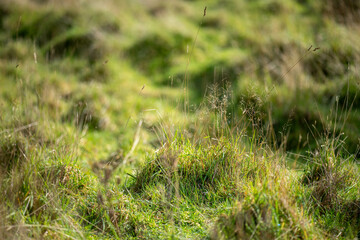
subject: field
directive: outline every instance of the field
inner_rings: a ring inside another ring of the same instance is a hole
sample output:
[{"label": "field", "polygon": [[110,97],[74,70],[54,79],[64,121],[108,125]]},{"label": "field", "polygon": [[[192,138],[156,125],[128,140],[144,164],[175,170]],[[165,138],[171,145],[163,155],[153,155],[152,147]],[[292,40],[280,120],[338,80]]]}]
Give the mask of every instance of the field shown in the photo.
[{"label": "field", "polygon": [[0,0],[0,194],[0,239],[360,239],[360,95],[360,3],[356,0],[242,0],[174,0],[170,1],[152,0],[57,1],[53,0]]}]

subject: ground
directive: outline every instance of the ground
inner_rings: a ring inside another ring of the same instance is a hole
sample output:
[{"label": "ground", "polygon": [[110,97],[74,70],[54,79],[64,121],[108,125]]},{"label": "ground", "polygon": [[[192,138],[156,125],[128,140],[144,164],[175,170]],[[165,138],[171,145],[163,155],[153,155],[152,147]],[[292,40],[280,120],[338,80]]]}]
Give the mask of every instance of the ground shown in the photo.
[{"label": "ground", "polygon": [[208,1],[112,0],[100,1],[5,0],[0,6],[0,188],[4,197],[0,199],[0,239],[9,239],[285,239],[360,239],[360,170],[359,166],[360,130],[359,70],[360,58],[360,6],[355,0],[335,1],[266,0],[262,1]]}]

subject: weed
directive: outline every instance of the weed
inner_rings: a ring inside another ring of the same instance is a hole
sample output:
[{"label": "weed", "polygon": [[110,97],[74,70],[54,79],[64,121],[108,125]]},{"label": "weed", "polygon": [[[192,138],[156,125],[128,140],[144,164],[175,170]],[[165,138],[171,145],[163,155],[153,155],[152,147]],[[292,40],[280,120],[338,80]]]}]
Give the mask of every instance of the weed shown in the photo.
[{"label": "weed", "polygon": [[[306,169],[302,180],[303,184],[310,186],[312,190],[310,200],[312,207],[320,216],[325,216],[329,221],[338,222],[345,227],[341,231],[346,232],[351,235],[356,235],[357,231],[359,231],[358,225],[359,219],[357,202],[358,202],[357,190],[351,190],[359,181],[359,169],[353,165],[351,158],[344,159],[342,155],[341,150],[336,153],[334,147],[325,143],[322,147],[317,156],[312,159],[313,163]],[[324,228],[329,228],[337,234],[343,234],[338,230],[332,229],[331,224],[324,223]]]}]

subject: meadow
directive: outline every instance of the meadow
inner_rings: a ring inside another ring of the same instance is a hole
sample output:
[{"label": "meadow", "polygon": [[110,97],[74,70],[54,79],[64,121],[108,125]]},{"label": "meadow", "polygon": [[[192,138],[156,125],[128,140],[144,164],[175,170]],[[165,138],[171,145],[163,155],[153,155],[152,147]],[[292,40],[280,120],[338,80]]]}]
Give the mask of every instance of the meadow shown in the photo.
[{"label": "meadow", "polygon": [[0,0],[0,239],[360,239],[360,45],[360,3],[356,0],[242,0],[171,0],[85,0]]}]

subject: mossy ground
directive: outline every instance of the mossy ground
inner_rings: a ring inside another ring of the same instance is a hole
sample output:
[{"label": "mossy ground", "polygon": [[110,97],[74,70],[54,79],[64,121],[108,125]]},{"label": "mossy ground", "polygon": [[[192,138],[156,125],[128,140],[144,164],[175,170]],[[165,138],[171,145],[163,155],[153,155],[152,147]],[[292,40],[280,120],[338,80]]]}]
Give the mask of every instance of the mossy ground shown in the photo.
[{"label": "mossy ground", "polygon": [[129,1],[99,1],[5,0],[0,6],[0,188],[0,239],[228,239],[352,239],[360,237],[360,186],[359,149],[360,135],[359,68],[360,61],[359,6],[355,0],[347,0],[345,5],[330,1],[267,0],[263,1]]}]

